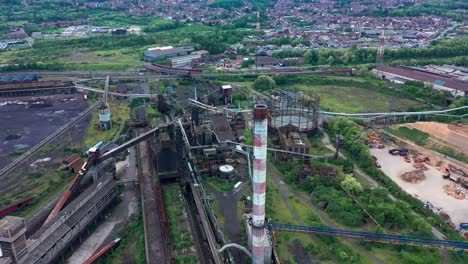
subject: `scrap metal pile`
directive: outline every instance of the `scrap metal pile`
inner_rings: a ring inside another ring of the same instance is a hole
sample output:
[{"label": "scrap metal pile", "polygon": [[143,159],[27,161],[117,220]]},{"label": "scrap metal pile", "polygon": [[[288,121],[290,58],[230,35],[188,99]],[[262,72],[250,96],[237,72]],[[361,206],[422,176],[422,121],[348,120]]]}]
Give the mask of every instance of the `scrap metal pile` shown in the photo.
[{"label": "scrap metal pile", "polygon": [[444,189],[447,194],[457,199],[461,200],[468,199],[468,191],[464,188],[454,183],[452,183],[444,185]]},{"label": "scrap metal pile", "polygon": [[424,170],[414,170],[412,171],[403,173],[400,177],[406,182],[413,183],[418,183],[424,180],[426,177],[423,171]]}]

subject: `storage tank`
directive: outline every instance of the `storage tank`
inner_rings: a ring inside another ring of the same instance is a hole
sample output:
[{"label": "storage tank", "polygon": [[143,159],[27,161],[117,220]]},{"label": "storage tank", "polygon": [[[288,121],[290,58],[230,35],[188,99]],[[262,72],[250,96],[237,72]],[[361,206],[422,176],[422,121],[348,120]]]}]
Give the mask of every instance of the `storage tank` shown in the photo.
[{"label": "storage tank", "polygon": [[112,128],[111,117],[110,111],[108,106],[106,103],[102,103],[99,109],[99,115],[100,125],[101,129],[106,130],[108,130]]},{"label": "storage tank", "polygon": [[219,177],[222,179],[229,179],[235,176],[235,170],[233,166],[229,165],[221,165],[219,168]]}]

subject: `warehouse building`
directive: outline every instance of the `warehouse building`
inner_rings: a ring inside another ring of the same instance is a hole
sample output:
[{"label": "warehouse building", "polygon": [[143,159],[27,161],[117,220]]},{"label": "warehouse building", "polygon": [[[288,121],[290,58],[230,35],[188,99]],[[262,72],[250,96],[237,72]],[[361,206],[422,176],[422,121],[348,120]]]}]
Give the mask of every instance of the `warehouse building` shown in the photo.
[{"label": "warehouse building", "polygon": [[201,55],[197,54],[190,54],[192,55],[180,56],[175,57],[168,59],[168,60],[171,66],[171,67],[176,68],[191,68],[191,66],[193,61],[201,58]]},{"label": "warehouse building", "polygon": [[145,59],[152,60],[162,60],[178,56],[185,56],[189,54],[190,52],[194,50],[194,46],[187,46],[177,47],[175,48],[171,46],[167,46],[163,47],[159,47],[151,48],[147,49],[144,53]]},{"label": "warehouse building", "polygon": [[448,91],[454,96],[468,96],[468,82],[464,81],[448,76],[443,75],[417,68],[404,66],[392,67],[383,66],[377,68],[372,71],[377,76],[383,79],[388,80],[395,83],[402,84],[408,81],[418,81],[423,82],[427,85],[432,87],[437,90],[443,90]]}]

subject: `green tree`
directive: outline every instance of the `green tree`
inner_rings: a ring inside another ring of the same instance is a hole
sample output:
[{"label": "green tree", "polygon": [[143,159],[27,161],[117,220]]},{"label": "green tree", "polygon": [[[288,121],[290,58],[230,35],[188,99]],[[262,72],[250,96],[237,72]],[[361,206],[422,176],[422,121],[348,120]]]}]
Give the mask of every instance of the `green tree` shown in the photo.
[{"label": "green tree", "polygon": [[276,83],[271,77],[262,75],[255,80],[253,87],[255,90],[262,91],[271,90],[275,88],[276,87]]},{"label": "green tree", "polygon": [[363,188],[361,184],[352,176],[347,175],[343,181],[341,182],[341,186],[347,191],[353,194],[357,194],[363,191]]}]

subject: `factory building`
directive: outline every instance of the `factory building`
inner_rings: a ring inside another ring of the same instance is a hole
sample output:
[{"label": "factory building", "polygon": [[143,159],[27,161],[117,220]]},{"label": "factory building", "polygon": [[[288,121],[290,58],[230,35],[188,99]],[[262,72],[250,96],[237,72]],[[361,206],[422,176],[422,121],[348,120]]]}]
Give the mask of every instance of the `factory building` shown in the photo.
[{"label": "factory building", "polygon": [[197,54],[189,54],[191,55],[172,57],[174,58],[169,58],[168,60],[172,68],[191,68],[192,63],[193,61],[201,58],[201,55]]},{"label": "factory building", "polygon": [[144,54],[145,59],[150,60],[162,60],[178,56],[185,56],[189,54],[190,52],[194,50],[194,46],[187,46],[177,47],[175,48],[171,46],[167,46],[163,47],[160,47],[150,48],[145,51]]},{"label": "factory building", "polygon": [[430,86],[437,90],[441,90],[450,92],[454,96],[468,96],[468,82],[465,80],[460,80],[460,79],[434,72],[435,71],[431,72],[427,70],[413,67],[400,66],[396,67],[391,67],[384,66],[373,69],[373,73],[380,78],[399,84],[403,84],[408,81],[419,81],[424,83],[428,86]]}]

